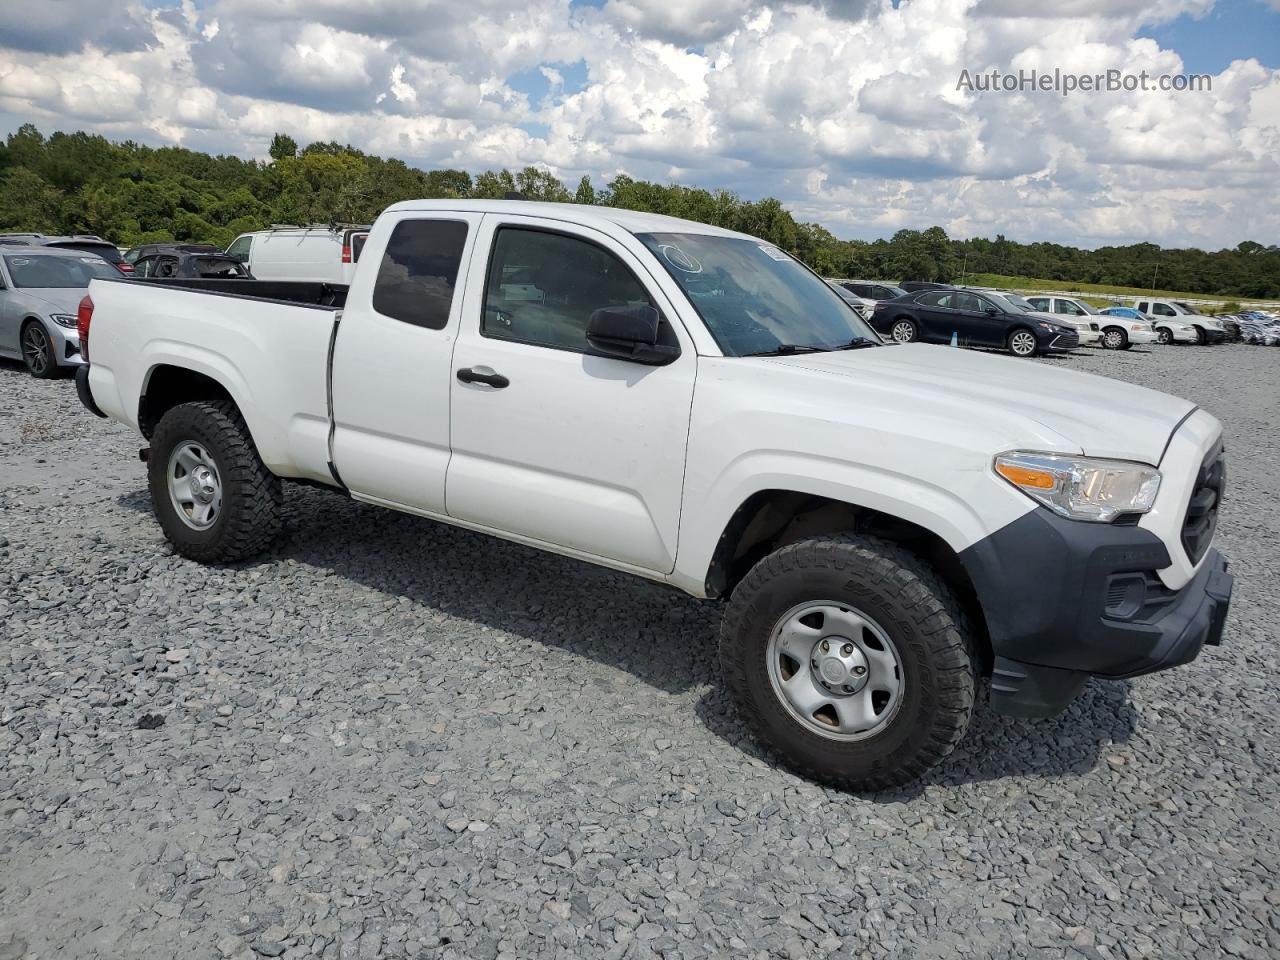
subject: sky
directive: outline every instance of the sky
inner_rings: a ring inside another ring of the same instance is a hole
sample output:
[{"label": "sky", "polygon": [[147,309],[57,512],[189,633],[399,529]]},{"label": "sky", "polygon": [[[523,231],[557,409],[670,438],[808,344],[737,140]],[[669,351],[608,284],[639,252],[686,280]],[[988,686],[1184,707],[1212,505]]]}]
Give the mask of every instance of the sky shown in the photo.
[{"label": "sky", "polygon": [[[776,195],[799,219],[819,222],[842,238],[873,238],[938,224],[957,237],[1002,235],[1090,247],[1140,241],[1218,249],[1244,241],[1280,242],[1280,0],[806,0],[453,0],[96,0],[42,0],[0,24],[0,132],[31,121],[44,131],[83,129],[122,139],[263,158],[277,130],[300,141],[335,140],[426,168],[545,167],[573,186],[585,174],[599,187],[617,175],[736,191],[747,200]],[[1209,75],[1211,89],[1173,91],[983,90],[973,77],[1001,73]]]}]

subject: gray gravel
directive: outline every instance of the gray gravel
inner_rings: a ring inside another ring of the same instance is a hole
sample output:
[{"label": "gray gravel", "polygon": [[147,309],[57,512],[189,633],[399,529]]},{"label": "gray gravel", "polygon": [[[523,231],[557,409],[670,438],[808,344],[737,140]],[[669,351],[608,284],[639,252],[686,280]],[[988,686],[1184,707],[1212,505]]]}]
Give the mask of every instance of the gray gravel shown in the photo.
[{"label": "gray gravel", "polygon": [[739,731],[713,667],[717,608],[623,576],[303,488],[288,489],[288,536],[261,562],[210,570],[175,557],[150,516],[137,436],[82,412],[69,381],[41,383],[0,362],[0,958],[513,957],[1260,957],[1280,955],[1280,759],[1274,649],[1280,548],[1280,352],[1243,346],[1082,354],[1053,362],[1169,389],[1202,404],[1228,424],[1232,484],[1218,544],[1232,560],[1238,583],[1225,644],[1186,668],[1131,682],[1095,683],[1062,719],[1031,724],[981,713],[960,751],[918,789],[862,798],[823,789],[769,765]]}]

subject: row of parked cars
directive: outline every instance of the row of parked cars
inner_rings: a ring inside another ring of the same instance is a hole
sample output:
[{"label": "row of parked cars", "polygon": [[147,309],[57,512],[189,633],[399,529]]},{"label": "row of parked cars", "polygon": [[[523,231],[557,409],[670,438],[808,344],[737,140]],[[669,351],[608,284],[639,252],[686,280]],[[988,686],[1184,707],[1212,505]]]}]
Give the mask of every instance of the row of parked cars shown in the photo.
[{"label": "row of parked cars", "polygon": [[1124,351],[1136,344],[1211,344],[1229,339],[1229,330],[1223,319],[1202,314],[1183,301],[1139,299],[1132,306],[1120,305],[1099,309],[1079,299],[1055,294],[1023,296],[1010,291],[922,282],[893,283],[846,279],[827,282],[883,336],[902,342],[916,341],[1002,349],[1017,356],[1069,351],[1083,345]]},{"label": "row of parked cars", "polygon": [[213,245],[168,243],[139,245],[122,252],[113,244],[95,235],[54,236],[31,232],[0,234],[0,356],[22,359],[33,376],[46,379],[82,362],[76,327],[77,307],[91,279],[247,280],[318,281],[338,285],[349,284],[369,227],[280,226],[241,235],[225,250]]}]

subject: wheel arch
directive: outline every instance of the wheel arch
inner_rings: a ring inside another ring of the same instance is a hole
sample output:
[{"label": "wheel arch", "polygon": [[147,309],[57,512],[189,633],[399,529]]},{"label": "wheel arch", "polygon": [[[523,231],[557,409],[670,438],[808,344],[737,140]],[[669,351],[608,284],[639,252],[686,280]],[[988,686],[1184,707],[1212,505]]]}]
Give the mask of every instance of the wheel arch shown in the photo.
[{"label": "wheel arch", "polygon": [[919,523],[887,511],[801,491],[775,488],[755,492],[739,505],[726,524],[712,556],[704,586],[706,597],[727,597],[757,561],[781,547],[809,537],[839,533],[856,533],[880,537],[915,553],[931,565],[956,596],[976,629],[975,642],[985,665],[991,662],[991,644],[977,591],[956,550],[941,534]]},{"label": "wheel arch", "polygon": [[137,420],[140,432],[149,440],[161,418],[172,408],[184,403],[202,401],[229,401],[245,422],[256,447],[261,451],[259,435],[250,419],[245,415],[246,405],[242,400],[243,393],[227,383],[214,371],[196,369],[183,363],[161,361],[153,364],[143,378],[137,413]]}]

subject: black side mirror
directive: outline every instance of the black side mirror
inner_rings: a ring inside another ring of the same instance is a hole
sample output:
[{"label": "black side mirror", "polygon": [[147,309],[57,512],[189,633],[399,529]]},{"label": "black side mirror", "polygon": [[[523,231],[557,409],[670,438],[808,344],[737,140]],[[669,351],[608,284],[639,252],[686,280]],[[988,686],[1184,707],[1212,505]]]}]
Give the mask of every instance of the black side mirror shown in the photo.
[{"label": "black side mirror", "polygon": [[984,312],[989,316],[993,316],[997,315],[999,311],[992,307],[987,307]]},{"label": "black side mirror", "polygon": [[596,310],[589,317],[586,334],[587,342],[601,353],[620,359],[651,365],[661,365],[671,362],[679,355],[679,347],[658,343],[660,317],[658,311],[649,305],[603,307]]}]

